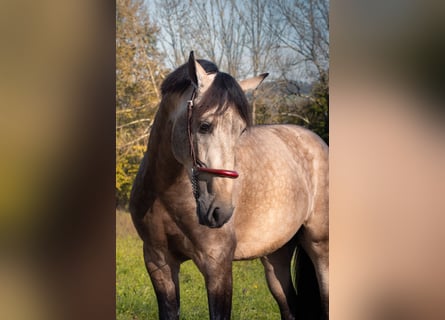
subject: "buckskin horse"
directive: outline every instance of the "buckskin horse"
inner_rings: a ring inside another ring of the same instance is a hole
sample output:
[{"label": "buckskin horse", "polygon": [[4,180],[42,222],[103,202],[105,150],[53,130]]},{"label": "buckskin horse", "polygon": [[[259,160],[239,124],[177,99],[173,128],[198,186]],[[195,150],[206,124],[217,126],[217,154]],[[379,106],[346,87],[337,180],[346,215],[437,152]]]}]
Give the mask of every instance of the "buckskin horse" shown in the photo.
[{"label": "buckskin horse", "polygon": [[180,302],[179,295],[179,271],[182,262],[192,259],[204,276],[207,292],[210,319],[230,319],[232,298],[232,261],[259,258],[264,266],[268,286],[278,304],[282,319],[328,319],[329,224],[328,209],[328,147],[317,135],[302,127],[291,125],[275,125],[253,126],[251,111],[244,92],[256,88],[268,74],[262,75],[238,82],[230,75],[219,71],[213,63],[205,60],[196,60],[192,51],[188,62],[169,74],[161,86],[162,99],[152,127],[147,149],[134,182],[130,202],[130,209],[134,225],[143,242],[143,253],[146,266],[156,293],[160,319],[179,319]]}]

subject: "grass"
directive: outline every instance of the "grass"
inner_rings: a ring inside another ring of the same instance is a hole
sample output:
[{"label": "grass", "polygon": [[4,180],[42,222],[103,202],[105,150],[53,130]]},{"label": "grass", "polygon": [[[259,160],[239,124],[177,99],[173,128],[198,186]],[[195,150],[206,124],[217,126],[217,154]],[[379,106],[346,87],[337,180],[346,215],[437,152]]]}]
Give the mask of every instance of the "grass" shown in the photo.
[{"label": "grass", "polygon": [[[138,237],[131,222],[129,214],[122,212],[117,212],[116,217],[116,312],[117,320],[152,319],[158,319],[157,302],[151,282],[145,268],[142,253],[142,242]],[[234,262],[233,269],[233,294],[232,319],[236,320],[249,319],[280,319],[280,314],[275,301],[267,288],[262,265],[258,259],[252,261]],[[185,320],[200,319],[208,319],[207,297],[203,277],[192,261],[188,261],[181,265],[180,278],[181,312],[181,319]]]}]

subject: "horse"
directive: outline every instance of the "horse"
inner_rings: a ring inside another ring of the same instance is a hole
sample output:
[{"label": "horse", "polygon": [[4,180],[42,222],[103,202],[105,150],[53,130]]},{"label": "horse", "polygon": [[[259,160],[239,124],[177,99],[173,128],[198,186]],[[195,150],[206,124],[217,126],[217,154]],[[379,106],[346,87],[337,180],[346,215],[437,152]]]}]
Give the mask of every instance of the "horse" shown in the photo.
[{"label": "horse", "polygon": [[278,304],[282,319],[328,319],[329,224],[328,209],[328,147],[316,133],[295,125],[252,125],[252,114],[245,92],[257,88],[268,74],[264,74],[238,82],[227,73],[220,72],[215,64],[203,59],[196,59],[191,51],[188,61],[166,77],[161,86],[161,101],[152,126],[147,148],[134,181],[130,199],[130,211],[134,225],[143,243],[143,253],[145,264],[156,294],[160,319],[179,319],[180,304],[179,289],[180,263],[192,259],[205,278],[210,319],[230,319],[232,300],[232,261],[260,258],[264,268],[269,289]]}]

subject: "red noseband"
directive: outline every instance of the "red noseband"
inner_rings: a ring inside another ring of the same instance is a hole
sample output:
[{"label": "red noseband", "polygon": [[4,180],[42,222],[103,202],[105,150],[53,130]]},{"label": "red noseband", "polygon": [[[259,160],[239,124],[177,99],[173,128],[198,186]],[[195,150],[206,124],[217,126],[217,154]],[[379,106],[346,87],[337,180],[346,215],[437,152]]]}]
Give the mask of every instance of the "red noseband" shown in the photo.
[{"label": "red noseband", "polygon": [[201,172],[211,174],[219,177],[235,179],[238,178],[239,174],[235,171],[222,169],[212,169],[214,168],[199,167],[199,166],[195,169],[199,172]]}]

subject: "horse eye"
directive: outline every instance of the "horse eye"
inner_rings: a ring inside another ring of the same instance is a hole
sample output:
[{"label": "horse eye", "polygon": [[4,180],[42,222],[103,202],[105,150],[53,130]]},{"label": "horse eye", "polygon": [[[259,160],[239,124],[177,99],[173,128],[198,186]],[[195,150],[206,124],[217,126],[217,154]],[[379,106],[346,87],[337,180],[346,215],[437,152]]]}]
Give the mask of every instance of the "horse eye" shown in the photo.
[{"label": "horse eye", "polygon": [[208,133],[210,130],[212,125],[210,124],[212,123],[205,122],[201,122],[199,128],[199,132],[203,134]]}]

